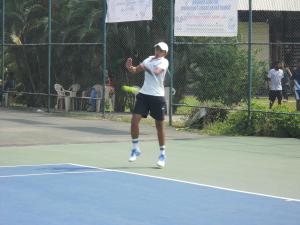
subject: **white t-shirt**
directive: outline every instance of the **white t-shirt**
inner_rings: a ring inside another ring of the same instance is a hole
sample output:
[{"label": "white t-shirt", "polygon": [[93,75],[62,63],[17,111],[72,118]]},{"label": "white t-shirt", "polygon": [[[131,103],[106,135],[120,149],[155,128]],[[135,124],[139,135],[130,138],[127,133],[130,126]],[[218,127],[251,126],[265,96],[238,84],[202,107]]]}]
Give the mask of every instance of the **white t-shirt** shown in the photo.
[{"label": "white t-shirt", "polygon": [[150,56],[141,63],[141,65],[146,67],[152,71],[156,68],[158,68],[162,69],[161,73],[157,75],[153,74],[155,73],[150,74],[149,72],[145,71],[145,76],[144,83],[142,87],[139,92],[143,94],[155,96],[164,96],[164,81],[165,77],[169,64],[168,60],[167,59],[163,57],[159,58],[155,58],[154,56]]},{"label": "white t-shirt", "polygon": [[279,69],[279,70],[272,69],[269,71],[268,78],[272,79],[271,80],[271,85],[270,89],[273,90],[282,90],[282,86],[281,81],[283,79],[284,75],[283,70]]}]

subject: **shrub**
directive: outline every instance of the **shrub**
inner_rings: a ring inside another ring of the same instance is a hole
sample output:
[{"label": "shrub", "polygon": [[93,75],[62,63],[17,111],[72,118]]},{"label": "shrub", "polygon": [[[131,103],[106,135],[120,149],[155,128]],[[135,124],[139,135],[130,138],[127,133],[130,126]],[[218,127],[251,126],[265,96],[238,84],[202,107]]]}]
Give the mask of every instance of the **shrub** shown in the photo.
[{"label": "shrub", "polygon": [[[261,106],[253,105],[253,110],[257,112],[252,112],[251,123],[252,124],[248,124],[248,113],[245,111],[232,112],[228,113],[225,120],[218,120],[217,122],[208,124],[201,127],[206,129],[205,130],[206,133],[216,135],[251,135],[260,136],[283,137],[287,137],[300,138],[300,115],[288,114],[289,113],[295,113],[285,106],[278,106],[274,108],[272,112],[268,112],[266,107]],[[191,127],[195,128],[196,126]]]},{"label": "shrub", "polygon": [[197,108],[193,109],[187,121],[186,125],[191,128],[198,129],[202,129],[210,124],[214,123],[218,121],[224,121],[227,117],[228,112],[223,104],[219,102],[215,102],[205,101],[207,102],[202,102],[200,105],[204,108]]},{"label": "shrub", "polygon": [[[247,51],[236,46],[232,45],[209,45],[202,48],[196,59],[197,59],[190,67],[191,72],[193,75],[193,83],[192,88],[196,90],[195,95],[199,101],[204,100],[220,101],[227,105],[237,104],[241,101],[247,99],[247,73],[248,75],[247,66]],[[264,74],[266,67],[265,63],[259,61],[254,58],[253,67],[253,80],[252,87],[255,94],[264,82],[264,78],[262,75]]]}]

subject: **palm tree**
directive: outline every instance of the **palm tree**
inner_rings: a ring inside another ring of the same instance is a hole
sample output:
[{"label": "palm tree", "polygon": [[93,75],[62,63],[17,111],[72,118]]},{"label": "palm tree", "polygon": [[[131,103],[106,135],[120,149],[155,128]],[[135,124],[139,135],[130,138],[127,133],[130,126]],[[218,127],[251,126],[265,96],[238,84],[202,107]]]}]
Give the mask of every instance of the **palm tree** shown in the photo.
[{"label": "palm tree", "polygon": [[[101,21],[101,6],[98,0],[84,1],[67,0],[63,1],[55,1],[53,2],[59,4],[57,13],[53,17],[53,41],[60,43],[95,43],[100,42],[101,34],[99,30]],[[96,82],[99,75],[100,57],[99,51],[100,47],[96,45],[79,45],[54,46],[53,72],[56,80],[65,83],[77,82],[83,84],[83,86],[88,86],[92,85]]]},{"label": "palm tree", "polygon": [[[47,67],[47,61],[45,57],[47,54],[45,47],[31,46],[25,46],[25,44],[45,42],[47,38],[45,31],[47,28],[47,9],[39,2],[31,0],[22,1],[20,0],[15,0],[13,1],[6,1],[6,19],[5,42],[11,44],[15,44],[18,46],[11,46],[6,48],[6,66],[10,68],[16,72],[18,82],[22,84],[24,90],[35,93],[45,90],[45,86],[47,78],[45,74]],[[31,97],[31,101],[30,105],[35,102]]]},{"label": "palm tree", "polygon": [[[47,92],[47,47],[26,47],[22,44],[27,43],[43,43],[47,42],[48,36],[48,24],[47,5],[48,1],[42,0],[14,0],[12,1],[7,1],[7,22],[6,39],[11,42],[19,40],[21,44],[20,46],[8,48],[7,53],[8,62],[14,66],[18,75],[18,79],[23,83],[25,90],[32,92]],[[125,84],[134,85],[141,85],[143,77],[134,77],[127,73],[124,67],[124,63],[127,57],[133,57],[136,64],[152,53],[152,47],[155,42],[163,40],[167,42],[168,32],[167,25],[168,1],[160,0],[154,0],[154,16],[153,21],[147,21],[112,24],[107,24],[107,67],[109,74],[112,74],[114,83],[117,91],[115,110],[120,111],[125,111],[126,97],[120,87]],[[53,0],[52,9],[53,13],[52,24],[52,38],[53,42],[60,43],[80,42],[97,43],[103,42],[102,38],[103,4],[106,1],[92,0]],[[64,85],[69,85],[75,82],[87,87],[97,83],[102,83],[102,45],[58,45],[53,46],[52,68],[53,82],[58,82]],[[9,38],[14,35],[14,39]]]}]

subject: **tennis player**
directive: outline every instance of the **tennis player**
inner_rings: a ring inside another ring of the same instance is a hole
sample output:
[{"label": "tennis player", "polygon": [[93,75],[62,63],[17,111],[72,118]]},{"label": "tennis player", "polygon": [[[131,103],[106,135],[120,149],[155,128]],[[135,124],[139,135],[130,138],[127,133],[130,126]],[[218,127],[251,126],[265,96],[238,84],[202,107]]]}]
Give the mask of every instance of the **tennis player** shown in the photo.
[{"label": "tennis player", "polygon": [[150,114],[151,117],[155,119],[155,121],[157,132],[160,149],[160,153],[157,165],[160,168],[164,168],[166,159],[165,135],[164,126],[164,117],[166,105],[164,89],[164,80],[169,64],[168,60],[165,58],[168,52],[168,46],[165,42],[160,42],[154,46],[155,50],[155,56],[150,56],[137,66],[133,66],[131,58],[127,58],[126,67],[130,73],[136,74],[144,72],[145,76],[143,85],[136,97],[136,101],[132,117],[131,126],[132,148],[131,154],[129,160],[131,162],[135,161],[141,153],[139,146],[139,123],[142,118],[146,118]]}]

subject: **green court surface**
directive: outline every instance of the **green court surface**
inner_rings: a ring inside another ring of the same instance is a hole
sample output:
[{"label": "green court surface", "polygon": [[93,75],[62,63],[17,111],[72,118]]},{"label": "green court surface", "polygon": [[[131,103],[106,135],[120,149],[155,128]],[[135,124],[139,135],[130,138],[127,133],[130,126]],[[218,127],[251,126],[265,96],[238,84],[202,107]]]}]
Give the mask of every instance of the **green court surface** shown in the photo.
[{"label": "green court surface", "polygon": [[300,139],[267,138],[259,137],[211,137],[177,131],[172,128],[167,128],[168,139],[167,144],[167,167],[162,170],[154,168],[158,155],[158,146],[154,127],[147,125],[141,125],[141,149],[143,153],[136,163],[127,162],[130,151],[129,123],[115,122],[104,120],[87,120],[64,117],[55,114],[22,112],[0,109],[0,166],[15,165],[32,165],[62,163],[72,163],[130,172],[167,178],[237,190],[295,199],[300,199]]}]

